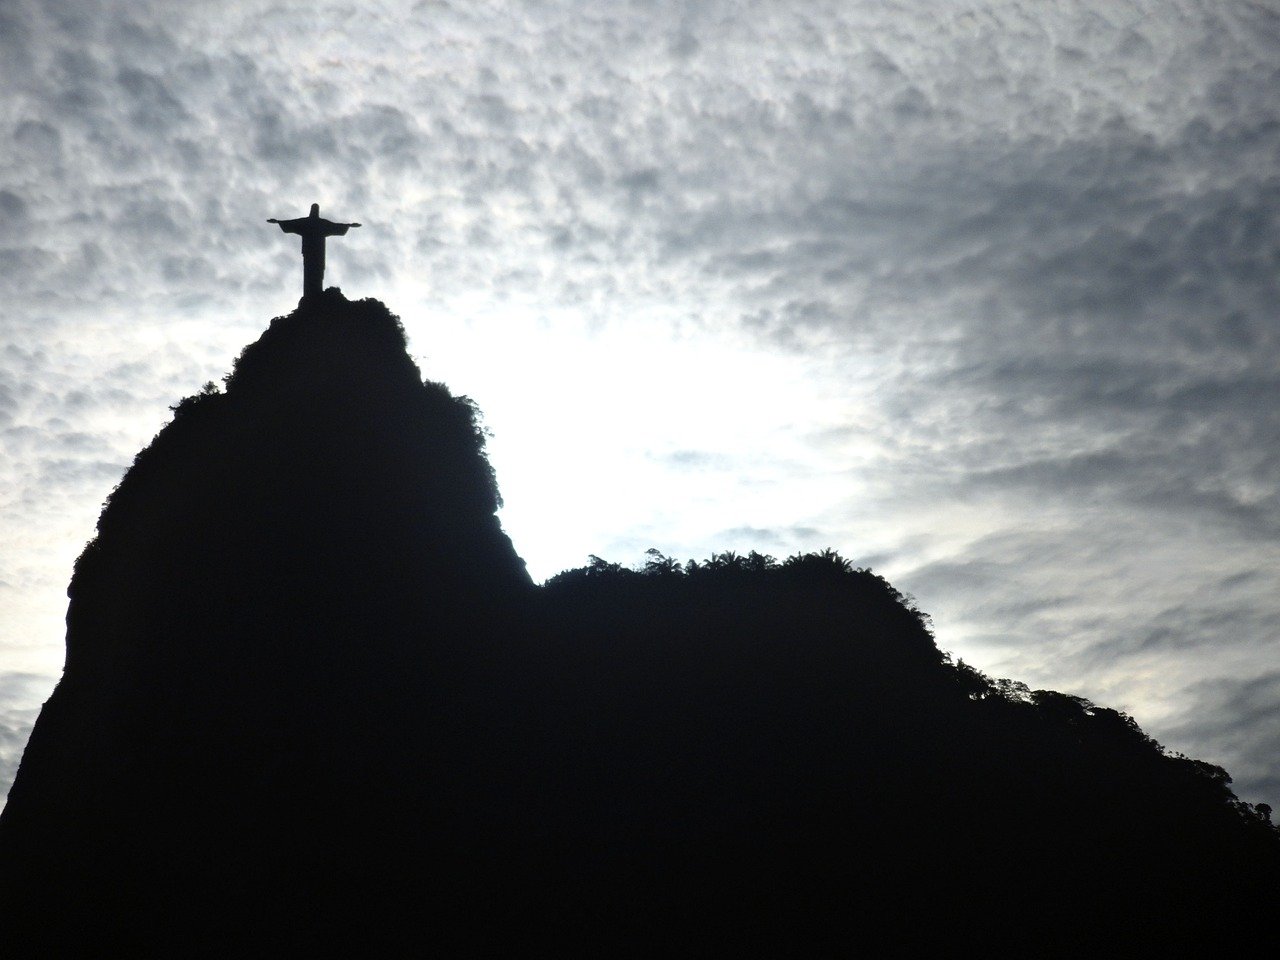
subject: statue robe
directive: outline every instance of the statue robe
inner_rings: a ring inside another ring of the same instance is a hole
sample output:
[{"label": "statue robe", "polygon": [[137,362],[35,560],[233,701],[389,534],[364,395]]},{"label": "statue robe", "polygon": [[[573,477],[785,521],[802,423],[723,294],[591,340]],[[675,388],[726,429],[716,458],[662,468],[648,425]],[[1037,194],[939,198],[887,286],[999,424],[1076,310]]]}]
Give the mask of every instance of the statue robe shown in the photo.
[{"label": "statue robe", "polygon": [[323,278],[325,267],[325,241],[327,237],[345,235],[353,224],[337,223],[321,218],[317,214],[310,216],[277,222],[283,232],[302,235],[301,245],[304,264],[304,296],[320,293],[323,287]]}]

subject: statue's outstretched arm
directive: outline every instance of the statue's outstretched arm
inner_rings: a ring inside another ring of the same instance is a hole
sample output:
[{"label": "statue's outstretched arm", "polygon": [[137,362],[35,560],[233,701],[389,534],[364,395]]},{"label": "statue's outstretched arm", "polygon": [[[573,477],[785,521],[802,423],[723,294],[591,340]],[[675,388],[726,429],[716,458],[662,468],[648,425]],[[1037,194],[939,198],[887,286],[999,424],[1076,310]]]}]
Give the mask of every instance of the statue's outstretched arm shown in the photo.
[{"label": "statue's outstretched arm", "polygon": [[350,228],[358,227],[362,224],[356,223],[341,223],[321,220],[320,226],[324,236],[342,236],[346,234]]}]

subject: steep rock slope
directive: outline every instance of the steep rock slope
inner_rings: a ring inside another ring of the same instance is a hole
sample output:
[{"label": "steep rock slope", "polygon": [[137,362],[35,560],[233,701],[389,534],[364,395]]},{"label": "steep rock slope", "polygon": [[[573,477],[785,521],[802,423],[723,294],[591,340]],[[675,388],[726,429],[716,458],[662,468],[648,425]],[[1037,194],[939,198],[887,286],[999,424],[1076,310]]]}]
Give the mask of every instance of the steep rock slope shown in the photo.
[{"label": "steep rock slope", "polygon": [[252,929],[256,915],[270,928],[308,927],[304,913],[348,886],[333,870],[389,871],[432,804],[450,803],[441,789],[424,798],[428,774],[466,761],[459,737],[445,744],[428,729],[464,726],[478,696],[466,687],[464,658],[482,650],[533,586],[495,515],[499,499],[474,406],[421,376],[407,355],[400,322],[376,301],[349,302],[332,289],[272,324],[239,358],[223,393],[211,386],[174,407],[174,418],[139,456],[104,508],[96,536],[78,560],[70,588],[65,675],[38,720],[5,811],[0,846],[6,892],[33,941],[65,951],[103,939],[143,953],[181,955],[208,930]]}]

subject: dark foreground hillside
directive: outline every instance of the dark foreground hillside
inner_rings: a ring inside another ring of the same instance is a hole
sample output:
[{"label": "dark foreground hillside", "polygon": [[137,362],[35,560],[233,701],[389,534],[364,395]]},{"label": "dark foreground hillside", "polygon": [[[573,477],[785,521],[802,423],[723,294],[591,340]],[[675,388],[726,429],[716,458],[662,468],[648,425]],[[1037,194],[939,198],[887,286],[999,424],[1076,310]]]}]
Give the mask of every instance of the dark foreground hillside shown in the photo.
[{"label": "dark foreground hillside", "polygon": [[723,555],[682,568],[656,553],[642,573],[595,561],[535,589],[496,519],[497,490],[471,403],[419,378],[395,318],[377,301],[349,302],[331,290],[274,323],[240,358],[225,387],[188,398],[113,494],[71,580],[66,675],[41,714],[0,823],[0,913],[5,956],[703,955],[970,954],[1179,956],[1237,949],[1268,929],[1280,889],[1280,840],[1265,818],[1233,797],[1223,770],[1164,753],[1125,716],[1063,694],[995,683],[939,653],[921,615],[883,580],[828,553],[788,560]]}]

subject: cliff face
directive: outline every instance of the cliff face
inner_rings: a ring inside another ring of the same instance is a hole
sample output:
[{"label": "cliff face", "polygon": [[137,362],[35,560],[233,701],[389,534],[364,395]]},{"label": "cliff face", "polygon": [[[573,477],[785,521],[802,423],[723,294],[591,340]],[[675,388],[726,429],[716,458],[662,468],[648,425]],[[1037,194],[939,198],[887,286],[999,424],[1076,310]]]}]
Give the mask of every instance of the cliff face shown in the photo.
[{"label": "cliff face", "polygon": [[[137,459],[101,514],[97,536],[79,559],[69,592],[72,600],[68,643],[68,673],[91,669],[93,658],[149,654],[171,634],[198,631],[223,652],[229,639],[284,632],[304,643],[307,630],[333,630],[337,611],[381,609],[381,600],[413,594],[423,602],[472,599],[529,585],[523,566],[497,523],[498,492],[471,404],[435,384],[425,384],[407,355],[399,322],[377,301],[349,303],[334,289],[273,324],[237,361],[224,393],[207,391],[177,405],[174,420]],[[274,608],[287,614],[284,623],[266,623],[261,616]],[[281,635],[270,646],[278,648],[290,642]]]},{"label": "cliff face", "polygon": [[829,553],[788,560],[722,555],[685,568],[657,555],[643,574],[598,561],[535,589],[495,517],[497,490],[471,404],[419,379],[396,319],[377,301],[350,303],[332,290],[274,323],[239,359],[225,387],[184,400],[111,497],[71,580],[66,674],[39,719],[0,824],[0,913],[7,956],[163,957],[480,955],[917,954],[972,955],[998,942],[1037,956],[1171,955],[1239,949],[1268,928],[1280,886],[1280,838],[1264,817],[1234,799],[1223,770],[1164,753],[1125,716],[1076,698],[991,680],[938,652],[923,616],[882,579]]},{"label": "cliff face", "polygon": [[1,838],[6,878],[28,917],[45,916],[56,947],[72,915],[129,945],[211,922],[245,891],[250,918],[262,884],[321,880],[329,862],[352,864],[337,848],[364,845],[357,864],[415,824],[446,791],[415,795],[440,768],[456,761],[461,746],[441,747],[427,730],[438,724],[463,725],[473,696],[457,668],[461,658],[486,648],[500,621],[506,634],[533,585],[495,515],[499,498],[473,405],[423,381],[407,354],[400,322],[376,301],[349,302],[332,289],[272,324],[239,358],[223,393],[212,388],[175,406],[173,420],[138,457],[107,504],[71,579],[65,675],[39,718],[5,812]]}]

